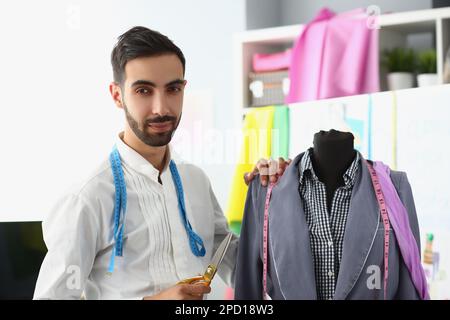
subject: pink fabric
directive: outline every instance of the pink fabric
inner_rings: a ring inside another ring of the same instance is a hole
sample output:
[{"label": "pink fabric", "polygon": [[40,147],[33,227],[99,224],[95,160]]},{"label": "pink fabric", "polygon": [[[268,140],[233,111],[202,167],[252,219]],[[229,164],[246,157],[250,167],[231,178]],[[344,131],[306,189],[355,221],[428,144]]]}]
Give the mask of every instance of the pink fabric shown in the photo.
[{"label": "pink fabric", "polygon": [[421,262],[419,248],[410,227],[408,213],[399,196],[390,178],[390,168],[381,162],[375,162],[374,168],[380,183],[389,215],[389,221],[394,231],[403,260],[410,274],[413,283],[422,300],[430,300],[425,274]]},{"label": "pink fabric", "polygon": [[379,92],[378,49],[378,30],[367,28],[367,17],[362,9],[355,10],[337,15],[325,7],[319,13],[312,22],[307,25],[294,44],[290,69],[290,90],[285,102],[291,103],[343,96],[375,92]]},{"label": "pink fabric", "polygon": [[254,54],[253,59],[253,71],[258,72],[272,71],[284,69],[288,69],[291,63],[292,55],[292,49],[285,50],[287,51],[271,54]]}]

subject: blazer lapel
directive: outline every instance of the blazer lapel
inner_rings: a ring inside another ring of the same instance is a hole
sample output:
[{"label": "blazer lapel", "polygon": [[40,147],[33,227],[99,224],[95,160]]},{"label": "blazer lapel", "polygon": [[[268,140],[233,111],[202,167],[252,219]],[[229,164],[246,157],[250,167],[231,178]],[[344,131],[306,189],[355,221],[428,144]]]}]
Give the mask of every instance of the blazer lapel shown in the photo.
[{"label": "blazer lapel", "polygon": [[369,171],[361,154],[361,160],[359,166],[359,172],[353,188],[350,206],[345,230],[342,259],[335,292],[334,299],[338,300],[345,299],[355,284],[363,270],[364,265],[372,247],[378,229],[380,218],[380,214],[377,201],[374,193]]},{"label": "blazer lapel", "polygon": [[272,259],[281,290],[285,299],[317,299],[315,276],[310,245],[309,231],[306,220],[298,189],[299,183],[298,167],[303,154],[300,154],[288,168],[273,190],[269,210],[269,246],[270,258]]}]

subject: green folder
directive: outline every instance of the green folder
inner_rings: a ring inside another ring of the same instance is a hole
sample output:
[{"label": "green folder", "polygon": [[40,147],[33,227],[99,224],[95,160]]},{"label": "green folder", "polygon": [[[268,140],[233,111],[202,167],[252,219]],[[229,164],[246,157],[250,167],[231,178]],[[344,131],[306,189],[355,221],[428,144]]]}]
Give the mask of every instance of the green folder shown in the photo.
[{"label": "green folder", "polygon": [[273,159],[277,159],[278,157],[282,157],[286,160],[289,156],[289,107],[281,105],[275,107],[275,110],[273,123],[272,142],[272,146],[271,155]]}]

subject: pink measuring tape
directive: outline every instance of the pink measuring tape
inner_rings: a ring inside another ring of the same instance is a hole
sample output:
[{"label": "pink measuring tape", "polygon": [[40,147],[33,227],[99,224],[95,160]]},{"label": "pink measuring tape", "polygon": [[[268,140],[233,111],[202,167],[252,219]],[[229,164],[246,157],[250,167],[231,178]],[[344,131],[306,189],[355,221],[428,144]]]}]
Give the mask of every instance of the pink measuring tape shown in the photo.
[{"label": "pink measuring tape", "polygon": [[[384,227],[384,299],[386,300],[387,285],[388,279],[389,246],[389,237],[390,225],[388,215],[384,198],[378,178],[374,169],[367,161],[366,163],[369,170],[372,182],[381,214]],[[267,273],[268,239],[268,221],[270,200],[273,188],[277,184],[273,183],[270,183],[266,194],[264,211],[263,234],[263,299],[267,300]]]},{"label": "pink measuring tape", "polygon": [[269,208],[270,200],[273,188],[276,184],[274,183],[270,183],[266,194],[265,203],[264,213],[263,232],[263,300],[267,300],[268,297],[267,292],[267,269],[268,235],[268,222]]},{"label": "pink measuring tape", "polygon": [[384,299],[386,300],[387,285],[388,279],[388,272],[389,250],[389,237],[390,225],[389,221],[388,212],[386,208],[386,204],[384,198],[378,178],[374,169],[367,161],[366,163],[369,170],[372,182],[375,192],[377,200],[379,206],[384,227]]}]

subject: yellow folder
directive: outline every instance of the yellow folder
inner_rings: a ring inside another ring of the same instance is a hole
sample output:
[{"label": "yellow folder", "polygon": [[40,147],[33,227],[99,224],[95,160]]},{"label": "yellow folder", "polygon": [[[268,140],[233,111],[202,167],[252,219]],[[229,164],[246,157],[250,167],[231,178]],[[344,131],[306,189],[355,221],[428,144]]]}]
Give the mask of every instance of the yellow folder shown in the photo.
[{"label": "yellow folder", "polygon": [[239,233],[243,215],[245,201],[248,188],[243,179],[244,173],[252,171],[255,165],[260,158],[269,158],[271,154],[272,131],[275,109],[273,106],[255,108],[248,112],[244,119],[243,136],[243,141],[239,160],[233,177],[226,215],[231,228],[234,232]]}]

